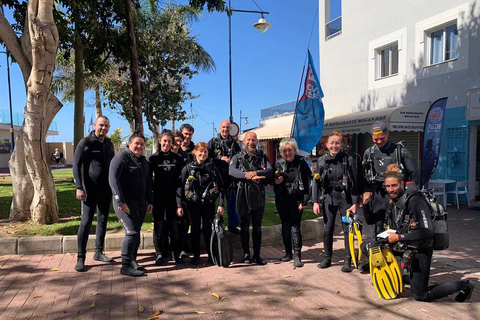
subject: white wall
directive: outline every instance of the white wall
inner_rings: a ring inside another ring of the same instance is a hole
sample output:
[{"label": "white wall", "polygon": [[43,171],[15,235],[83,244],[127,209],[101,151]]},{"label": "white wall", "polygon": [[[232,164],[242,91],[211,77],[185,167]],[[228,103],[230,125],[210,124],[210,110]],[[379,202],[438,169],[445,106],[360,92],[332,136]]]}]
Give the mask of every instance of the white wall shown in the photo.
[{"label": "white wall", "polygon": [[[325,41],[325,0],[319,0],[320,56],[320,79],[325,96],[323,102],[327,113],[343,111],[362,111],[387,107],[405,105],[434,100],[445,96],[449,97],[447,107],[467,106],[467,90],[480,87],[480,0],[474,0],[384,0],[342,1],[342,34]],[[459,56],[457,60],[428,67],[424,59],[425,30],[452,18],[457,16],[459,28]],[[399,74],[390,78],[375,81],[372,66],[373,48],[383,41],[388,41],[389,37],[399,38],[401,44]]]}]

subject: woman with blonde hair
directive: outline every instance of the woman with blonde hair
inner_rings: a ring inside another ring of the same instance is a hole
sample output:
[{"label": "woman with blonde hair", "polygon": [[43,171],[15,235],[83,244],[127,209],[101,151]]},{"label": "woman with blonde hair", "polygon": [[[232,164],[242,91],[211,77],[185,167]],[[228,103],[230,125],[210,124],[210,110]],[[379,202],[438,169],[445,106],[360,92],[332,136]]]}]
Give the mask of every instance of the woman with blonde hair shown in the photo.
[{"label": "woman with blonde hair", "polygon": [[306,206],[309,199],[309,189],[311,178],[311,171],[304,158],[297,155],[297,144],[295,140],[291,138],[286,138],[281,141],[279,146],[281,157],[276,162],[274,168],[275,176],[274,181],[275,203],[281,219],[282,225],[282,236],[285,249],[285,256],[279,259],[282,261],[290,261],[292,258],[292,245],[293,243],[294,261],[294,267],[304,267],[301,258],[302,238],[300,226],[303,210]]}]

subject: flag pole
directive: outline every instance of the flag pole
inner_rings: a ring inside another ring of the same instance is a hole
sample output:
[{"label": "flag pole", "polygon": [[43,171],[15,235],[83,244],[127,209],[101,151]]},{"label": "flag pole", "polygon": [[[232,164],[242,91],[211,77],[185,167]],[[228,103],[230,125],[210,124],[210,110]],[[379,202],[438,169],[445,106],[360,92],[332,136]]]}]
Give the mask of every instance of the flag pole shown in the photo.
[{"label": "flag pole", "polygon": [[297,109],[298,106],[300,93],[302,84],[305,67],[308,57],[310,44],[318,13],[318,6],[315,12],[315,16],[313,21],[308,43],[307,48],[307,52],[304,63],[303,67],[302,74],[298,91],[296,103],[294,113],[294,117],[292,122],[292,126],[290,136],[291,137],[293,136],[293,132],[296,119]]},{"label": "flag pole", "polygon": [[[301,90],[303,79],[305,67],[305,65],[307,61],[307,58],[306,56],[302,71],[301,78],[298,90],[295,107],[294,112],[294,116],[291,129],[290,136],[291,137],[293,136],[293,132],[296,119],[297,109],[299,101],[299,98]],[[307,49],[307,55],[308,57],[308,50],[310,49]]]}]

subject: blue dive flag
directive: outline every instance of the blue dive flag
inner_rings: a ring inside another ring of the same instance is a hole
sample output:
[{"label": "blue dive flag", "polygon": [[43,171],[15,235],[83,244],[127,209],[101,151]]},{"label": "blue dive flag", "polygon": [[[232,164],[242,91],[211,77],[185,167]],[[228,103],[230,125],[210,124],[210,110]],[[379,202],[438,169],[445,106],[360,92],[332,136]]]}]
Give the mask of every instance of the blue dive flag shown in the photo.
[{"label": "blue dive flag", "polygon": [[313,64],[313,60],[310,51],[308,51],[308,66],[304,86],[304,92],[301,98],[297,103],[294,120],[292,136],[296,141],[298,145],[298,150],[310,154],[312,150],[317,144],[320,139],[322,134],[325,114],[322,99],[324,96],[320,83]]},{"label": "blue dive flag", "polygon": [[437,100],[432,104],[427,113],[424,128],[424,139],[422,151],[423,155],[421,173],[421,187],[426,186],[437,166],[439,157],[441,142],[441,138],[445,115],[445,110],[447,101],[446,97]]}]

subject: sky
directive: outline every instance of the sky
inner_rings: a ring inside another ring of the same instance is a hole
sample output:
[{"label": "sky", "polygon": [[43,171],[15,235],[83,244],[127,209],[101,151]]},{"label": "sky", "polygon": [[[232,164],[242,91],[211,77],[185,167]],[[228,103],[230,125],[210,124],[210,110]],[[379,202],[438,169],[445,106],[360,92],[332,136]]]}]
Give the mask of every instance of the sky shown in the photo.
[{"label": "sky", "polygon": [[[251,26],[261,18],[259,14],[234,12],[232,18],[232,56],[233,110],[234,121],[239,123],[240,111],[244,117],[248,117],[248,124],[242,123],[242,130],[259,126],[261,109],[296,100],[301,82],[302,69],[306,61],[308,44],[314,60],[315,68],[320,74],[320,81],[323,82],[319,68],[319,32],[317,12],[319,0],[254,0],[262,10],[270,13],[264,17],[273,26],[265,33],[261,34]],[[229,118],[228,19],[226,13],[213,12],[209,14],[205,9],[200,20],[192,23],[192,34],[198,36],[198,41],[213,58],[217,69],[209,74],[199,73],[189,82],[188,89],[200,98],[187,101],[183,107],[191,117],[191,103],[195,118],[176,123],[176,129],[184,122],[192,124],[195,129],[193,141],[197,142],[210,140],[222,121]],[[69,142],[73,141],[73,103],[64,105],[55,118],[58,136],[50,136],[46,141]],[[12,96],[13,112],[23,113],[26,99],[23,81],[18,65],[12,63],[11,68]],[[5,54],[0,54],[0,109],[8,110],[8,95],[6,61]],[[111,119],[111,131],[123,126],[123,135],[129,135],[129,124],[113,111],[106,109],[103,114]],[[231,0],[233,9],[260,11],[252,0]],[[94,112],[94,108],[85,106],[86,130]],[[91,92],[85,92],[85,103],[94,106],[94,94]],[[188,0],[176,1],[180,4],[187,4]],[[145,123],[146,134],[151,135]],[[165,127],[171,129],[170,121]],[[0,52],[6,49],[0,46]],[[6,12],[7,18],[12,13]],[[309,39],[313,31],[309,46]]]}]

